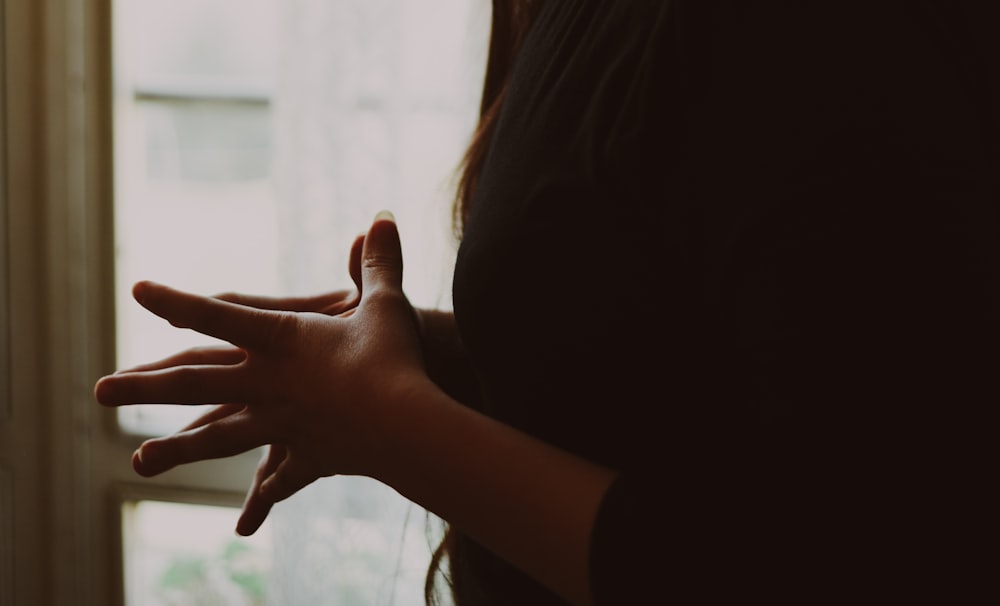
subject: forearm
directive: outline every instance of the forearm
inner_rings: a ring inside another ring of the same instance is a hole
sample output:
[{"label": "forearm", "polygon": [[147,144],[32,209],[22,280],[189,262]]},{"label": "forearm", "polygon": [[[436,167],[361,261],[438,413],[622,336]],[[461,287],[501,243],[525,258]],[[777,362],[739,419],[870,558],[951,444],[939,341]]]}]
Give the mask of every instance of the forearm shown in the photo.
[{"label": "forearm", "polygon": [[454,399],[468,406],[477,407],[479,402],[479,389],[475,374],[467,357],[455,324],[454,314],[450,311],[423,309],[416,309],[415,313],[421,338],[422,349],[427,374],[436,385]]},{"label": "forearm", "polygon": [[458,404],[439,391],[421,388],[403,394],[406,404],[398,407],[404,418],[397,419],[400,430],[393,440],[378,478],[411,500],[435,514],[572,603],[590,604],[590,536],[604,495],[615,473],[554,447]]}]

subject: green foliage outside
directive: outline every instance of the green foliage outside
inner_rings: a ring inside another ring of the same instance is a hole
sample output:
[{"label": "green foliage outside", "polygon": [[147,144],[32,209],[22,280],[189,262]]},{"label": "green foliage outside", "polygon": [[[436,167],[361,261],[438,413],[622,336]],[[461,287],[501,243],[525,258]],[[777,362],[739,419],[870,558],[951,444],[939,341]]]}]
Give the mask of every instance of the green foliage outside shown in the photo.
[{"label": "green foliage outside", "polygon": [[171,606],[265,606],[267,593],[267,569],[259,554],[243,542],[234,539],[222,546],[217,555],[201,556],[186,554],[176,554],[159,579],[157,594],[164,604]]}]

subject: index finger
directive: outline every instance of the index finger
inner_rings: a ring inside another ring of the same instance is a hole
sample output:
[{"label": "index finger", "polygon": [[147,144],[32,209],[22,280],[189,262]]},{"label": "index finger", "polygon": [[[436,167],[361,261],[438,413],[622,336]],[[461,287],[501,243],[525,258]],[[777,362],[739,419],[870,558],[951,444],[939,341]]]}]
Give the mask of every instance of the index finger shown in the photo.
[{"label": "index finger", "polygon": [[160,284],[146,281],[137,283],[133,289],[133,296],[143,307],[177,327],[191,329],[206,335],[221,339],[239,347],[250,348],[273,346],[276,332],[288,314],[284,312],[258,309],[224,301],[217,298],[202,296],[177,290]]}]

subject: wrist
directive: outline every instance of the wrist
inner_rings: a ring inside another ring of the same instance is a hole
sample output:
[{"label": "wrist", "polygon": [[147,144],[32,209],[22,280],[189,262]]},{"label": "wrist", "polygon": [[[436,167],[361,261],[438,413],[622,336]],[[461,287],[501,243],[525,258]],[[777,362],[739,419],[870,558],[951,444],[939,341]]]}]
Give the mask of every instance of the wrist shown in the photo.
[{"label": "wrist", "polygon": [[413,451],[423,440],[432,440],[439,423],[435,420],[444,405],[453,401],[423,372],[407,372],[385,382],[384,402],[383,412],[375,422],[379,427],[377,435],[371,440],[375,447],[370,476],[395,488],[395,480],[404,471],[408,461],[412,459]]},{"label": "wrist", "polygon": [[428,376],[440,389],[453,399],[467,406],[477,408],[480,395],[479,386],[475,371],[467,355],[458,330],[453,312],[434,309],[416,309],[416,313],[425,368]]}]

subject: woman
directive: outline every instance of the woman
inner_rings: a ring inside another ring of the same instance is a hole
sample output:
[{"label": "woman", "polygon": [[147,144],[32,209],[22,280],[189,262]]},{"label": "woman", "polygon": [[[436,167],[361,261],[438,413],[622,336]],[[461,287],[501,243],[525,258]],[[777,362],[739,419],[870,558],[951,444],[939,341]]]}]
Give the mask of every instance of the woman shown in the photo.
[{"label": "woman", "polygon": [[143,444],[132,461],[140,475],[154,475],[177,465],[272,445],[248,495],[238,531],[249,535],[273,505],[321,476],[356,473],[377,478],[448,522],[452,530],[444,545],[457,604],[616,604],[758,598],[782,602],[889,595],[895,599],[971,589],[986,583],[970,553],[985,537],[985,431],[994,402],[1000,290],[996,81],[987,8],[964,2],[591,2],[494,0],[494,25],[480,127],[467,157],[457,213],[464,234],[454,277],[454,314],[411,310],[401,290],[402,262],[395,223],[381,215],[354,248],[352,271],[358,290],[309,299],[273,300],[237,295],[203,298],[147,283],[135,287],[138,302],[171,322],[228,340],[232,347],[195,350],[100,380],[95,395],[106,406],[159,402],[222,405],[179,434]]}]

